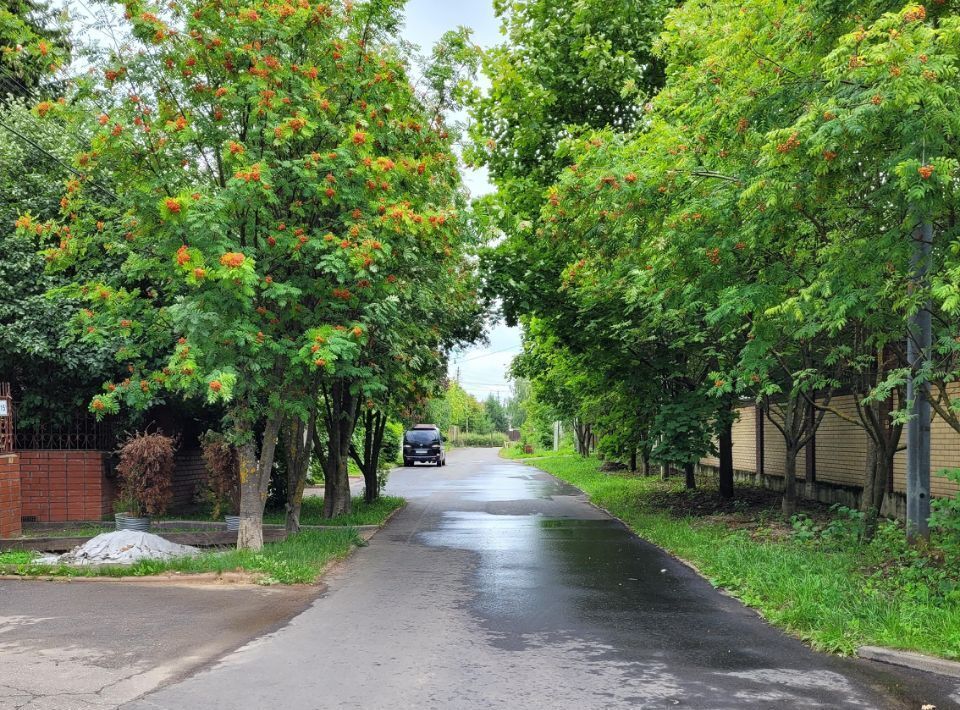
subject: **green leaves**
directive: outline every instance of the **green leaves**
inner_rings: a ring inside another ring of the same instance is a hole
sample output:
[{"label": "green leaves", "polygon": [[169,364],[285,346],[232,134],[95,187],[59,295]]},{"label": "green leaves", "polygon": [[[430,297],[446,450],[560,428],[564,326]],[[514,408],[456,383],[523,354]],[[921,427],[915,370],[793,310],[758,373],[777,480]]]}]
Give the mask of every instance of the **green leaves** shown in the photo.
[{"label": "green leaves", "polygon": [[[68,185],[58,214],[45,214],[42,225],[26,219],[24,227],[57,237],[46,253],[51,267],[71,276],[90,311],[75,321],[87,342],[112,346],[127,375],[94,400],[98,415],[115,411],[122,404],[143,409],[170,391],[228,408],[236,428],[283,411],[296,417],[316,406],[319,384],[380,397],[403,377],[426,377],[442,369],[444,350],[474,334],[481,311],[467,254],[470,237],[462,217],[465,206],[449,133],[437,115],[450,97],[433,106],[416,95],[406,75],[407,58],[396,37],[398,2],[340,10],[253,2],[233,13],[212,12],[201,1],[175,7],[142,3],[129,16],[134,38],[124,56],[110,56],[81,89],[102,98],[89,148],[75,158],[85,177]],[[450,36],[438,51],[450,62],[435,77],[438,86],[459,84],[474,52],[462,34]],[[79,91],[61,106],[43,108],[44,117],[81,124],[89,113]],[[107,211],[93,199],[92,181],[107,178],[116,183],[117,202]],[[81,267],[93,267],[101,275],[84,287]]]}]

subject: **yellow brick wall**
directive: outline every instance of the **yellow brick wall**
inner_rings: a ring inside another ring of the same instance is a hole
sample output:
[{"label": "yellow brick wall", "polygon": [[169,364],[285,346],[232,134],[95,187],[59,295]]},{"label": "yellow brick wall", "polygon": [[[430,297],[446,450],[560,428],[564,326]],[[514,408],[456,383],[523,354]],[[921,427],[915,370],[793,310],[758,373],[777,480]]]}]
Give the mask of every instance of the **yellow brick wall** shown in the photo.
[{"label": "yellow brick wall", "polygon": [[[816,433],[815,447],[816,455],[816,480],[850,486],[862,486],[865,474],[868,438],[863,428],[830,411],[826,412]],[[855,421],[858,419],[854,397],[850,395],[833,397],[829,404],[830,408]]]},{"label": "yellow brick wall", "polygon": [[[786,468],[786,448],[784,438],[780,431],[768,417],[764,415],[764,471],[765,475],[783,476]],[[796,465],[796,479],[804,479],[806,467],[806,446],[797,454]]]},{"label": "yellow brick wall", "polygon": [[[719,457],[710,455],[712,456],[706,456],[701,459],[700,464],[708,466],[719,467]],[[715,438],[713,443],[716,448],[717,442]]]},{"label": "yellow brick wall", "polygon": [[738,416],[734,423],[732,432],[733,454],[733,465],[735,470],[746,471],[755,473],[757,469],[756,444],[756,407],[748,406],[739,409]]},{"label": "yellow brick wall", "polygon": [[[944,469],[960,468],[960,435],[938,416],[934,416],[931,426],[931,494],[935,497],[951,497],[957,494],[958,490],[957,484],[937,474]],[[902,451],[896,455],[894,465],[894,486],[896,491],[905,491],[906,471],[906,453]],[[960,399],[960,382],[951,384],[951,397]],[[907,433],[905,427],[901,439],[901,446],[906,444]]]},{"label": "yellow brick wall", "polygon": [[[735,470],[756,472],[755,421],[755,406],[739,408],[732,430],[733,452],[733,465]],[[719,460],[717,456],[708,456],[701,459],[700,464],[707,466],[719,467]],[[716,448],[717,444],[716,438],[713,443]]]},{"label": "yellow brick wall", "polygon": [[[867,444],[867,435],[860,427],[831,412],[827,412],[817,432],[815,445],[816,453],[816,478],[819,482],[862,487],[865,471]],[[949,497],[958,494],[958,485],[937,474],[944,469],[960,467],[960,435],[939,417],[934,417],[931,427],[932,450],[931,459],[931,492],[934,497]],[[740,408],[733,429],[733,456],[735,470],[756,471],[756,409],[752,403]],[[785,447],[783,437],[779,430],[765,416],[764,421],[764,474],[782,476],[785,469]],[[853,395],[837,396],[831,400],[831,407],[856,421],[857,415]],[[905,493],[905,452],[901,451],[896,456],[894,466],[894,490]],[[806,470],[806,453],[803,449],[797,457],[797,478],[804,479]],[[711,466],[720,465],[716,457],[703,458],[701,463]],[[960,398],[960,383],[954,383],[953,396]],[[906,444],[906,430],[901,438],[901,446]]]}]

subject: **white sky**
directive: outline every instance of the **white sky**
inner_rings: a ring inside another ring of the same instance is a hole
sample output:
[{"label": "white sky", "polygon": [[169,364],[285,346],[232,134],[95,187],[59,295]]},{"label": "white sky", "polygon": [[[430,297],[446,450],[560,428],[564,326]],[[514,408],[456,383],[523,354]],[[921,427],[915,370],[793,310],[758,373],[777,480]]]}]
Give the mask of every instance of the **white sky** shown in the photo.
[{"label": "white sky", "polygon": [[[434,43],[447,31],[463,25],[474,29],[473,40],[484,48],[500,42],[499,23],[495,18],[491,0],[409,0],[407,7],[407,18],[405,38],[421,46],[424,54],[428,54]],[[490,328],[488,345],[475,347],[452,358],[450,366],[450,377],[458,377],[465,390],[482,400],[491,393],[506,399],[510,391],[506,376],[510,361],[520,350],[520,330],[499,324]],[[465,182],[474,196],[485,194],[493,189],[483,172],[464,170]]]}]

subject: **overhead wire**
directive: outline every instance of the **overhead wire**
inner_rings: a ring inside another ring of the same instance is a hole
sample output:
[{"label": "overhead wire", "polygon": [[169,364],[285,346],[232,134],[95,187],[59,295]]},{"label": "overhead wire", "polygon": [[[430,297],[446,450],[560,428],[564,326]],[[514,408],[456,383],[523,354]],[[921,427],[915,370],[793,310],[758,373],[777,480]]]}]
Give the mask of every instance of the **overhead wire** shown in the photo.
[{"label": "overhead wire", "polygon": [[[34,140],[0,120],[0,126],[29,145],[36,150],[55,162],[69,172],[79,178],[87,178],[84,174],[69,165]],[[27,86],[6,67],[0,64],[0,83],[8,88],[12,87],[19,90],[10,94],[19,94],[21,88],[27,98],[33,98],[34,90]],[[114,200],[120,199],[115,193],[92,180],[91,185]],[[36,121],[32,113],[27,113]]]},{"label": "overhead wire", "polygon": [[470,356],[458,358],[453,360],[454,363],[459,363],[472,361],[478,359],[480,359],[494,355],[501,354],[521,349],[521,346],[517,345],[518,346],[513,346],[499,350],[489,352],[479,353]]}]

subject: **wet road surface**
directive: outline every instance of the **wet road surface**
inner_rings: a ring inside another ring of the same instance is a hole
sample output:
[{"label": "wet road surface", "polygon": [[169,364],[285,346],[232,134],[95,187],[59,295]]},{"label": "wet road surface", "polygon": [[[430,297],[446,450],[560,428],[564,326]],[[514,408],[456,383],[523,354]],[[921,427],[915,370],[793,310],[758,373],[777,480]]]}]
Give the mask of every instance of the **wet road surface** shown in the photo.
[{"label": "wet road surface", "polygon": [[387,491],[408,498],[409,504],[377,537],[328,577],[329,591],[285,627],[233,653],[208,670],[126,706],[139,709],[220,708],[235,710],[268,708],[281,703],[285,709],[358,708],[916,708],[927,702],[945,708],[960,705],[960,684],[929,675],[819,654],[765,624],[755,613],[714,590],[688,568],[631,534],[619,523],[589,504],[579,491],[529,467],[500,460],[492,450],[461,450],[450,454],[447,468],[421,467],[393,472]]}]

